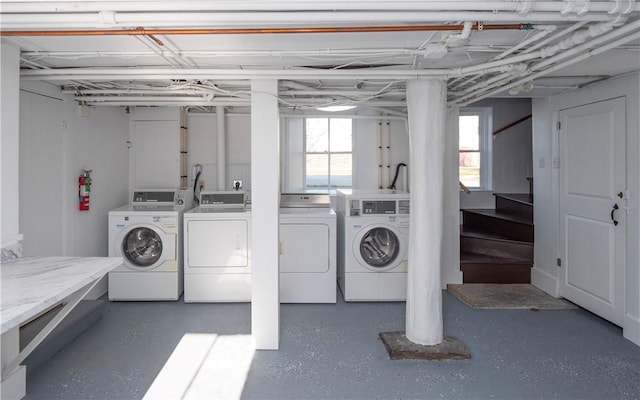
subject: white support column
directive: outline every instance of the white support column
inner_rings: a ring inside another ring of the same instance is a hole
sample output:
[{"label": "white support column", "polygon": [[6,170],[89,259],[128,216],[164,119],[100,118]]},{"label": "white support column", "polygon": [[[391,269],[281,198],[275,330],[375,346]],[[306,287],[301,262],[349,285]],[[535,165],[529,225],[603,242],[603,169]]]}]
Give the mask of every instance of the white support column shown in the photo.
[{"label": "white support column", "polygon": [[443,227],[443,192],[446,103],[446,82],[442,79],[429,79],[407,81],[407,99],[410,141],[411,183],[411,208],[408,277],[406,312],[406,338],[419,345],[431,346],[441,343],[443,339],[441,276],[441,247]]},{"label": "white support column", "polygon": [[277,94],[278,86],[277,80],[265,79],[254,79],[251,83],[251,161],[252,241],[251,255],[252,271],[252,331],[257,349],[268,350],[275,350],[279,348],[280,321],[279,306],[279,150],[279,118]]}]

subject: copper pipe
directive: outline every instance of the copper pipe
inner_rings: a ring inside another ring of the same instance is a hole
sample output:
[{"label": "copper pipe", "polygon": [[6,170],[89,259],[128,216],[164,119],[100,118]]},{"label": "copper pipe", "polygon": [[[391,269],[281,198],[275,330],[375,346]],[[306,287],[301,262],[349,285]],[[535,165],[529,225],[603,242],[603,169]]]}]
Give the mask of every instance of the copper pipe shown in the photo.
[{"label": "copper pipe", "polygon": [[[108,30],[62,30],[22,31],[0,31],[0,36],[98,36],[121,35],[142,35],[146,36],[159,35],[202,35],[225,34],[290,34],[313,33],[354,33],[377,32],[400,32],[423,31],[456,31],[464,29],[464,25],[409,25],[407,26],[382,26],[360,27],[320,27],[298,28],[231,28],[209,29],[147,29],[140,27],[130,29]],[[523,30],[532,28],[530,24],[486,24],[476,23],[472,25],[472,30]]]}]

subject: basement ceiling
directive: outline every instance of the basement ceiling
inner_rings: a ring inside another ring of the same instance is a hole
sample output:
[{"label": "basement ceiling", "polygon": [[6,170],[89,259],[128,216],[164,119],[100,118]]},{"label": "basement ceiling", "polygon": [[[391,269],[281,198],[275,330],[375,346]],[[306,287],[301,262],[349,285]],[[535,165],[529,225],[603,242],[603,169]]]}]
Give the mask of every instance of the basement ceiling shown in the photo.
[{"label": "basement ceiling", "polygon": [[278,78],[280,105],[289,111],[303,110],[323,105],[350,104],[377,112],[406,115],[405,82],[409,79],[447,79],[450,106],[465,106],[486,97],[547,97],[640,70],[640,3],[633,1],[429,1],[407,0],[333,1],[321,2],[304,0],[220,1],[187,0],[182,2],[149,0],[145,1],[0,1],[1,39],[21,47],[22,80],[42,80],[60,86],[80,103],[99,106],[174,105],[211,109],[218,105],[241,108],[249,106],[251,78]]}]

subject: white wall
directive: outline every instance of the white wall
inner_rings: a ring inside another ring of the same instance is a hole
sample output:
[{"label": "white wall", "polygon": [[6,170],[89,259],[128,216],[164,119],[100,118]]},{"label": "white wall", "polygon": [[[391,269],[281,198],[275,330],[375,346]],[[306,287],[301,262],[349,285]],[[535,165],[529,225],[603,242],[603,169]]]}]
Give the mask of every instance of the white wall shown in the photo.
[{"label": "white wall", "polygon": [[557,156],[557,138],[554,127],[557,121],[559,110],[619,97],[624,97],[626,101],[626,138],[627,152],[626,156],[627,188],[629,192],[628,206],[625,278],[626,285],[625,296],[624,336],[640,345],[640,245],[640,136],[640,122],[638,110],[640,110],[640,75],[634,75],[608,81],[577,91],[545,99],[533,99],[533,159],[536,160],[534,172],[535,234],[535,248],[534,267],[532,271],[532,283],[553,295],[558,295],[558,269],[555,262],[559,252],[558,223],[559,207],[557,170],[552,168],[552,159]]},{"label": "white wall", "polygon": [[[129,137],[129,119],[122,107],[99,107],[91,108],[89,117],[81,117],[76,111],[76,102],[67,101],[67,114],[70,124],[70,133],[67,149],[71,156],[66,168],[65,179],[69,189],[65,191],[67,199],[65,203],[70,209],[72,224],[68,230],[74,239],[67,253],[79,256],[108,256],[108,212],[130,202],[128,187],[129,170],[128,166],[129,150],[127,144]],[[83,169],[92,170],[90,212],[79,212],[77,204],[77,184],[78,176]]]},{"label": "white wall", "polygon": [[1,217],[1,242],[3,248],[17,245],[20,239],[19,222],[19,176],[18,172],[19,164],[19,121],[16,117],[19,112],[19,49],[11,44],[3,42],[0,45],[0,61],[1,65],[0,82],[0,123],[1,135],[0,139],[1,157],[1,197],[0,201]]},{"label": "white wall", "polygon": [[180,187],[180,107],[131,107],[129,116],[130,128],[130,137],[131,147],[129,153],[130,191],[131,195],[135,189],[176,189]]},{"label": "white wall", "polygon": [[[192,185],[194,179],[193,168],[196,164],[201,164],[204,170],[199,181],[205,183],[204,190],[217,190],[217,162],[216,158],[217,152],[217,115],[213,113],[188,113],[188,145],[189,181]],[[228,186],[227,190],[231,190],[233,180],[243,180],[243,190],[251,190],[251,171],[250,167],[251,143],[251,124],[250,115],[227,114],[225,118],[226,142],[226,173],[225,178]]]},{"label": "white wall", "polygon": [[[382,178],[382,188],[387,188],[392,182],[398,163],[406,163],[410,174],[409,145],[409,137],[405,120],[394,119],[390,120],[383,118],[379,120],[367,119],[356,119],[355,123],[354,172],[354,181],[356,189],[379,189],[379,174]],[[382,169],[379,168],[378,143],[378,129],[382,130]],[[403,186],[403,174],[407,174],[407,168],[402,168],[395,187],[399,190],[409,190]],[[391,146],[388,153],[386,149],[387,145]],[[387,168],[388,164],[392,168]]]},{"label": "white wall", "polygon": [[20,229],[24,237],[23,246],[24,256],[61,256],[65,254],[64,247],[65,240],[64,223],[65,210],[63,206],[64,192],[63,165],[65,161],[65,130],[64,113],[65,107],[63,96],[53,86],[40,84],[38,88],[22,89],[20,95],[20,166],[19,170],[20,182]]},{"label": "white wall", "polygon": [[[129,118],[120,107],[108,107],[90,108],[89,116],[83,118],[78,114],[76,104],[70,96],[62,95],[58,87],[38,82],[23,82],[21,87],[20,118],[20,197],[21,203],[20,226],[24,236],[25,255],[58,256],[108,256],[108,211],[128,203],[128,156]],[[90,210],[81,212],[78,208],[78,177],[83,169],[92,169]]]},{"label": "white wall", "polygon": [[[493,140],[493,191],[473,191],[470,195],[460,192],[460,208],[495,208],[495,202],[493,193],[529,193],[529,183],[526,178],[533,175],[532,158],[532,118],[512,127],[495,136]],[[492,116],[492,124],[494,132],[532,113],[531,99],[503,98],[491,98],[474,103],[469,107],[489,107],[493,109]]]}]

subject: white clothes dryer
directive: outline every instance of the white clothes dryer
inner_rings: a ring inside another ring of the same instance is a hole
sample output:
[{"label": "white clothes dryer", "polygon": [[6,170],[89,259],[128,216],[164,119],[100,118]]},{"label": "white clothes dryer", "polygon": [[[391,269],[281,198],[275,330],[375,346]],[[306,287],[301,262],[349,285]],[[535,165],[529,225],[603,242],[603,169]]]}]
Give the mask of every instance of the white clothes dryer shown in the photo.
[{"label": "white clothes dryer", "polygon": [[113,301],[124,300],[178,300],[183,292],[182,267],[182,232],[181,228],[182,212],[191,206],[192,193],[188,190],[135,190],[132,203],[109,212],[109,256],[123,257],[123,264],[108,274],[108,298]]},{"label": "white clothes dryer", "polygon": [[184,280],[184,302],[251,302],[251,269],[250,252],[251,214],[246,208],[246,194],[240,191],[220,192],[202,192],[200,196],[200,206],[184,213],[183,220],[185,232],[184,239]]},{"label": "white clothes dryer", "polygon": [[337,290],[336,285],[337,276],[336,257],[336,215],[330,206],[330,199],[328,194],[305,193],[286,193],[281,195],[280,214],[280,303],[336,303]]},{"label": "white clothes dryer", "polygon": [[407,284],[407,255],[409,231],[410,200],[409,193],[392,190],[339,190],[337,199],[338,231],[338,283],[346,301],[405,301]]}]

